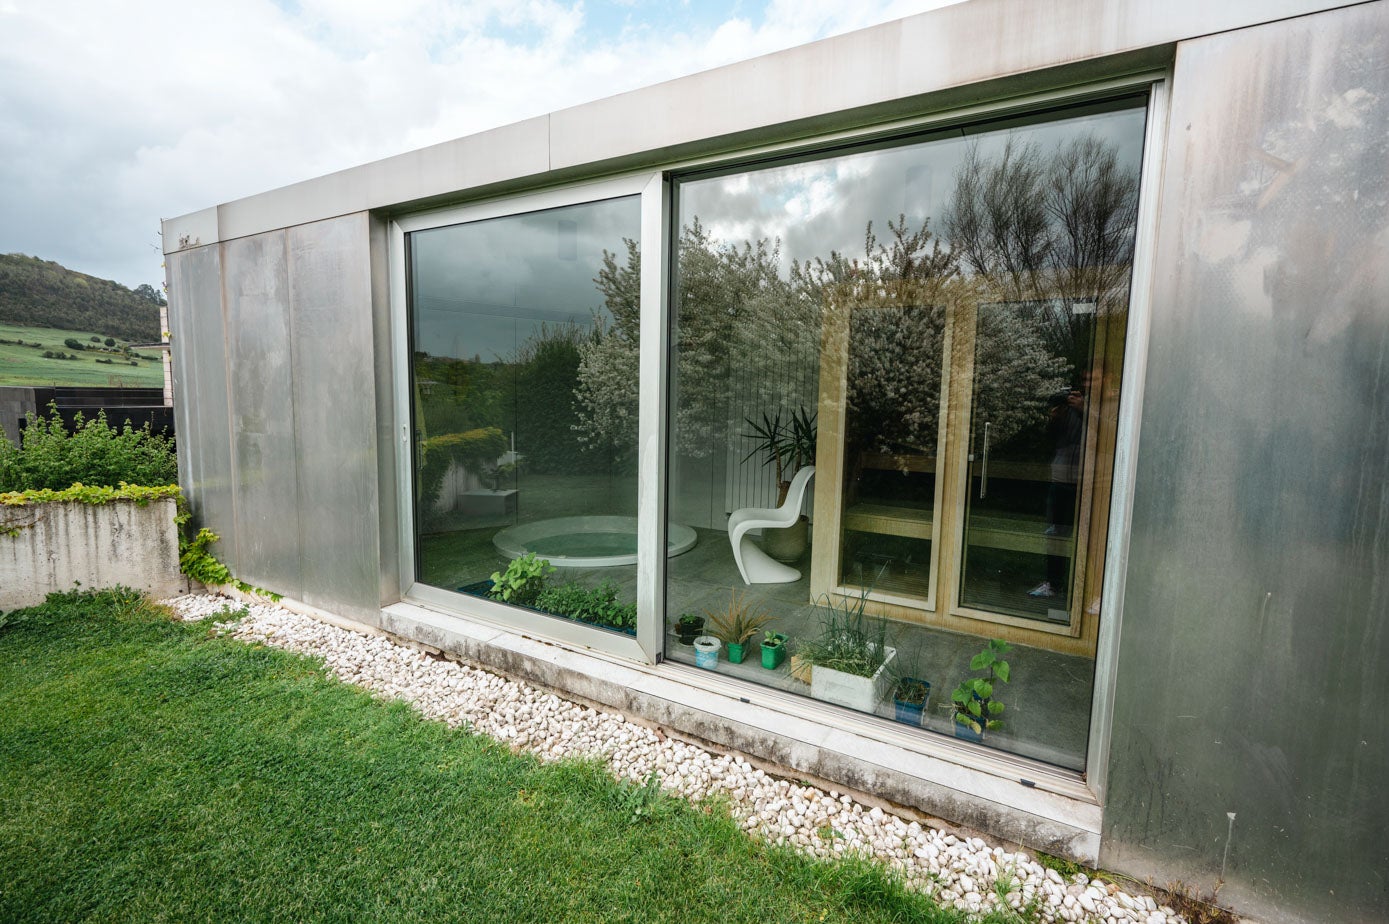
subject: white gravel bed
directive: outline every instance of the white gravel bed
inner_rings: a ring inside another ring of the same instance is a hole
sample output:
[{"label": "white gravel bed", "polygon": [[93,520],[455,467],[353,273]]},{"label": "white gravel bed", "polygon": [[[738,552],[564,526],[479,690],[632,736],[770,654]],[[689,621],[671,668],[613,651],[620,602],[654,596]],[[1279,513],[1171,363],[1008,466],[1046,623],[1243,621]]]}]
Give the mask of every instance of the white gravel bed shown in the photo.
[{"label": "white gravel bed", "polygon": [[[469,728],[549,761],[581,756],[603,759],[617,777],[640,781],[655,771],[664,789],[691,799],[722,794],[745,831],[821,858],[856,853],[872,856],[901,873],[909,884],[943,903],[974,913],[986,912],[1003,902],[1019,910],[1037,901],[1040,921],[1178,923],[1184,919],[1149,896],[1128,894],[1114,885],[1077,874],[1069,880],[1023,853],[992,847],[979,838],[962,838],[857,802],[848,796],[772,776],[736,756],[717,754],[659,734],[616,713],[585,707],[539,688],[449,660],[433,658],[385,638],[343,629],[274,605],[245,605],[246,616],[217,624],[219,630],[236,638],[320,657],[334,676],[385,697],[408,700],[426,717]],[[191,621],[241,609],[241,604],[219,595],[191,595],[164,601],[182,619]]]}]

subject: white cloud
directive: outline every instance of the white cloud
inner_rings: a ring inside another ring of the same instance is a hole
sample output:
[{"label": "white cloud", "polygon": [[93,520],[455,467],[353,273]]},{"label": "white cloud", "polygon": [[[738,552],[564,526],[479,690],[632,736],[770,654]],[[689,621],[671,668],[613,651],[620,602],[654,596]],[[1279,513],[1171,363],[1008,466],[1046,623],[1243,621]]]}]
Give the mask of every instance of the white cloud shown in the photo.
[{"label": "white cloud", "polygon": [[622,9],[623,28],[599,33],[586,27],[585,4],[542,0],[300,0],[288,8],[263,0],[221,4],[163,0],[110,4],[64,0],[3,0],[0,11],[0,252],[27,252],[130,285],[159,280],[158,220],[374,159],[937,6],[939,1],[869,0],[850,6],[834,0],[774,0],[754,15],[746,7],[716,26],[671,30],[664,17],[641,6]]}]

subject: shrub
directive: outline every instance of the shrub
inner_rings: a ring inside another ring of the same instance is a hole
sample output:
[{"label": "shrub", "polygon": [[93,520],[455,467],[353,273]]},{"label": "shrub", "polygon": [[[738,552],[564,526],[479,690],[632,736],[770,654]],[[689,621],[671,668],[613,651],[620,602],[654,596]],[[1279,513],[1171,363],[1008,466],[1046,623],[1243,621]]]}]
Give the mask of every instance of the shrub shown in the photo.
[{"label": "shrub", "polygon": [[0,439],[0,492],[45,489],[62,490],[76,483],[95,486],[115,486],[121,483],[150,486],[177,483],[177,463],[172,439],[152,432],[148,424],[140,429],[134,429],[128,420],[120,430],[110,426],[101,411],[95,419],[87,420],[79,413],[75,418],[73,432],[69,434],[54,405],[50,405],[50,416],[38,415],[31,417],[22,437],[22,445],[17,448],[7,440]]}]

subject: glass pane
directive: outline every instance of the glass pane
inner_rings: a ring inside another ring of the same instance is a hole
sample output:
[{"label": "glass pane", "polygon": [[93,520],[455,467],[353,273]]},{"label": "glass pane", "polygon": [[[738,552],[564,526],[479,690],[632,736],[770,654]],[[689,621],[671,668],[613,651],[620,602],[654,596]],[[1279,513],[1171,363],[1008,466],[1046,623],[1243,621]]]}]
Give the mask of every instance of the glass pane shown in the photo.
[{"label": "glass pane", "polygon": [[[983,744],[1077,769],[1085,765],[1095,634],[1063,635],[1047,622],[1050,607],[1098,621],[1098,602],[1079,598],[1103,560],[1102,490],[1112,449],[1144,113],[1131,99],[811,158],[683,179],[674,184],[678,235],[674,263],[668,523],[700,537],[695,551],[671,560],[666,576],[666,657],[936,733],[959,735],[954,694],[994,677],[992,704],[984,701]],[[1028,595],[1059,564],[1057,602]],[[965,496],[981,486],[985,427],[990,433],[986,497]],[[1015,589],[996,574],[1005,564],[1030,580]],[[1068,415],[1050,424],[1048,401],[1059,395]],[[1019,626],[999,627],[993,613],[1028,617]]]},{"label": "glass pane", "polygon": [[874,305],[854,305],[849,320],[848,371],[846,386],[840,580],[841,584],[929,601],[940,421],[945,311],[940,305]]},{"label": "glass pane", "polygon": [[[635,482],[639,197],[617,199],[416,232],[408,236],[411,295],[417,578],[426,584],[494,599],[619,631],[635,630]],[[616,384],[617,402],[599,405],[594,396]]]},{"label": "glass pane", "polygon": [[961,604],[1003,614],[1069,624],[1073,580],[1076,573],[1078,523],[1086,453],[1088,382],[1094,359],[1094,302],[1051,302],[981,305],[978,310],[975,338],[969,465],[970,488],[966,498]]}]

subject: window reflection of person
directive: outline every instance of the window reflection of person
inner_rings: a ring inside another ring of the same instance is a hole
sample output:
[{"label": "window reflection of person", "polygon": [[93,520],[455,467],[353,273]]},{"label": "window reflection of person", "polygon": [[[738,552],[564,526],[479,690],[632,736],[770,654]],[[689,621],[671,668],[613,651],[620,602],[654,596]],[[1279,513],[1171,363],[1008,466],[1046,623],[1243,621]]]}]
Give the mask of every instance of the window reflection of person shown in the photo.
[{"label": "window reflection of person", "polygon": [[[1047,527],[1044,534],[1050,539],[1070,538],[1074,531],[1077,494],[1085,424],[1084,408],[1085,396],[1082,388],[1076,388],[1054,394],[1048,401],[1048,417],[1047,434],[1054,447],[1051,464],[1046,507]],[[1028,593],[1035,598],[1065,597],[1068,592],[1070,555],[1047,554],[1046,578]]]}]

